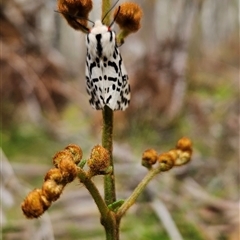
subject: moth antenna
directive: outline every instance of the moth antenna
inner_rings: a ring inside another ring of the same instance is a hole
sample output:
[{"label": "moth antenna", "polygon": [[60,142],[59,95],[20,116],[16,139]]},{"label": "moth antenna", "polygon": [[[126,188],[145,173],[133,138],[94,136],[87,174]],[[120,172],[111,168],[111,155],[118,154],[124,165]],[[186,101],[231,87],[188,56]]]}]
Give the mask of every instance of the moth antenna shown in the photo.
[{"label": "moth antenna", "polygon": [[[68,13],[64,13],[60,11],[55,10],[55,12],[65,15],[66,15],[72,18],[72,20],[76,23],[82,28],[88,32],[89,32],[89,28],[83,25],[77,21],[75,20],[78,19],[84,19],[83,17],[77,16],[72,15]],[[92,23],[93,25],[94,23],[94,22],[88,19],[86,19],[88,21]]]},{"label": "moth antenna", "polygon": [[119,1],[120,0],[117,0],[114,4],[106,13],[102,19],[102,23],[106,17],[112,9],[116,6]]},{"label": "moth antenna", "polygon": [[110,29],[111,27],[114,23],[120,11],[120,8],[122,7],[119,6],[116,14],[113,20],[109,26]]}]

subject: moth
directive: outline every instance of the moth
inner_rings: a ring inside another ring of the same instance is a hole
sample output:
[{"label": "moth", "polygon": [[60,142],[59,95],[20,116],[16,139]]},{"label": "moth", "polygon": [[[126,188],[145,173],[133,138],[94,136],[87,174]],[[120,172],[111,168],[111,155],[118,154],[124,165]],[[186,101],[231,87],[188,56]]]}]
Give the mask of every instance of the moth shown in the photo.
[{"label": "moth", "polygon": [[[102,21],[98,20],[94,22],[87,20],[93,23],[93,27],[89,29],[76,20],[81,17],[68,14],[63,12],[58,12],[63,14],[68,20],[70,19],[72,23],[71,25],[76,29],[81,29],[87,33],[86,38],[86,43],[87,51],[85,76],[86,74],[86,87],[89,98],[90,105],[95,109],[99,110],[103,109],[106,105],[113,110],[125,110],[128,106],[130,102],[130,86],[127,73],[116,41],[116,34],[111,28],[115,20],[108,26],[104,25],[102,22],[112,8],[105,14]],[[120,12],[120,6],[117,11]],[[118,0],[114,5],[115,6],[117,4]]]},{"label": "moth", "polygon": [[125,110],[128,106],[130,102],[130,85],[128,80],[128,76],[125,68],[123,62],[116,40],[116,36],[114,31],[110,27],[103,25],[101,21],[97,20],[94,24],[93,28],[90,29],[86,37],[87,54],[86,59],[86,80],[87,92],[90,98],[89,101],[93,108],[98,110],[103,109],[105,105],[106,105],[113,110]]}]

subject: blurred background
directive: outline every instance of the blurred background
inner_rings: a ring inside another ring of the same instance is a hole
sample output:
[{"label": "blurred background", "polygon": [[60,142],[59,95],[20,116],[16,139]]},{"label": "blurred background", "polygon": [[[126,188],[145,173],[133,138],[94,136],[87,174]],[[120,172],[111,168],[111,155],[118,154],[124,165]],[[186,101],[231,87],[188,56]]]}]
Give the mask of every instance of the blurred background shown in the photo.
[{"label": "blurred background", "polygon": [[[239,229],[239,53],[239,39],[238,0],[135,0],[142,8],[144,13],[141,29],[135,34],[130,35],[120,49],[130,79],[132,94],[130,107],[124,112],[115,112],[114,139],[114,156],[118,198],[127,198],[146,173],[146,169],[140,165],[142,152],[148,148],[154,148],[160,153],[173,148],[179,138],[187,135],[194,143],[194,154],[191,162],[187,165],[159,175],[149,185],[138,201],[123,219],[121,229],[121,239],[158,240],[240,240]],[[30,190],[41,187],[45,173],[52,167],[52,156],[71,142],[82,146],[84,158],[88,158],[91,148],[101,142],[101,111],[95,111],[90,107],[85,89],[85,58],[86,50],[84,34],[71,29],[62,17],[56,12],[56,0],[2,0],[0,6],[1,28],[1,107],[1,216],[2,240],[35,240],[104,239],[104,231],[99,222],[99,215],[97,209],[85,188],[77,180],[67,186],[63,194],[42,217],[36,220],[26,220],[21,211],[20,204]],[[94,9],[89,17],[93,21],[100,17],[100,1],[94,0]],[[95,181],[102,192],[102,177],[96,177]]]}]

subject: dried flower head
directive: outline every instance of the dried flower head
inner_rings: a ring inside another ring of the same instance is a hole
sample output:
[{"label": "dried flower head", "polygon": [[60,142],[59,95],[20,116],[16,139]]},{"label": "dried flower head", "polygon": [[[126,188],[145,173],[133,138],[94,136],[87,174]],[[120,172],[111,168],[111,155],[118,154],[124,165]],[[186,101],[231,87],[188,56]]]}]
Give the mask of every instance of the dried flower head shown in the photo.
[{"label": "dried flower head", "polygon": [[116,20],[116,22],[122,30],[126,31],[128,34],[132,32],[136,32],[140,27],[140,22],[143,14],[141,8],[136,3],[126,2],[120,6],[120,10],[117,8],[114,13],[114,17]]},{"label": "dried flower head", "polygon": [[34,189],[34,190],[30,192],[22,203],[21,206],[22,210],[24,214],[27,218],[37,218],[39,217],[50,207],[51,203],[51,202],[47,200],[45,196],[43,194],[41,189]]},{"label": "dried flower head", "polygon": [[161,171],[167,171],[171,169],[174,165],[174,159],[172,155],[173,154],[171,154],[167,152],[168,153],[163,153],[158,156],[159,168],[160,166]]},{"label": "dried flower head", "polygon": [[109,166],[110,160],[109,152],[106,149],[99,145],[97,145],[92,149],[90,157],[87,162],[90,169],[91,174],[94,175],[104,174]]},{"label": "dried flower head", "polygon": [[66,19],[70,26],[77,30],[80,30],[85,31],[85,28],[83,27],[87,27],[87,23],[88,15],[92,8],[93,2],[92,4],[92,0],[58,0],[58,5],[57,3],[58,10],[65,18]]},{"label": "dried flower head", "polygon": [[146,167],[147,168],[151,168],[153,164],[154,165],[155,164],[158,158],[158,156],[157,152],[153,149],[148,149],[144,151],[142,155],[142,165]]}]

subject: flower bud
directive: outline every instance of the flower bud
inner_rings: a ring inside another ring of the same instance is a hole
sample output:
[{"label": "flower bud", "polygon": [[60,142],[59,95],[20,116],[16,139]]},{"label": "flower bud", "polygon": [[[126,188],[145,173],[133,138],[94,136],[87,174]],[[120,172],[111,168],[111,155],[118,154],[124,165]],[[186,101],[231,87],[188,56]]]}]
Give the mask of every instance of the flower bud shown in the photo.
[{"label": "flower bud", "polygon": [[49,180],[45,181],[42,187],[42,193],[46,198],[48,201],[52,202],[57,200],[60,196],[63,190],[65,185],[59,184],[58,184],[53,180]]},{"label": "flower bud", "polygon": [[160,166],[161,171],[167,171],[171,169],[174,165],[174,159],[172,154],[170,154],[167,152],[168,153],[163,153],[158,156],[159,168]]},{"label": "flower bud", "polygon": [[67,159],[71,161],[74,162],[73,156],[72,155],[70,151],[66,149],[61,151],[60,151],[55,154],[53,158],[53,163],[56,168],[59,168],[59,163],[62,161],[60,160]]},{"label": "flower bud", "polygon": [[61,184],[63,180],[63,178],[61,172],[58,168],[53,168],[51,169],[47,172],[45,176],[44,181],[51,180],[55,181],[56,183]]},{"label": "flower bud", "polygon": [[76,178],[78,170],[78,168],[72,160],[73,159],[65,158],[67,159],[62,159],[59,163],[59,169],[62,175],[63,179],[63,183],[66,184],[71,182]]},{"label": "flower bud", "polygon": [[120,12],[118,8],[116,8],[114,14],[114,18],[116,18],[116,22],[122,30],[126,31],[127,33],[128,34],[132,32],[136,32],[140,27],[140,21],[142,17],[142,13],[143,14],[141,9],[136,3],[126,2],[120,6]]},{"label": "flower bud", "polygon": [[70,26],[77,30],[80,30],[85,31],[85,28],[83,27],[87,27],[87,25],[88,15],[92,8],[93,2],[92,4],[92,0],[58,0],[58,10],[65,18]]},{"label": "flower bud", "polygon": [[192,152],[193,151],[185,151],[177,150],[178,154],[178,158],[175,161],[174,165],[176,166],[180,166],[186,164],[191,160]]},{"label": "flower bud", "polygon": [[157,152],[153,149],[148,149],[144,151],[142,155],[142,165],[146,167],[147,168],[151,168],[151,166],[155,164],[158,158],[158,156]]},{"label": "flower bud", "polygon": [[179,156],[178,150],[174,149],[173,149],[169,151],[168,150],[168,155],[169,153],[172,157],[172,158],[174,161],[175,162]]},{"label": "flower bud", "polygon": [[70,152],[71,152],[73,159],[73,160],[76,165],[81,161],[83,154],[82,150],[78,145],[74,144],[69,144],[65,149],[69,151]]},{"label": "flower bud", "polygon": [[87,162],[90,169],[91,174],[95,175],[104,174],[105,174],[109,166],[110,162],[110,158],[108,150],[99,145],[98,145],[94,147],[91,152],[90,159],[88,159],[88,162]]},{"label": "flower bud", "polygon": [[178,155],[178,157],[175,162],[175,166],[179,166],[183,165],[187,163],[191,160],[192,152],[192,144],[191,140],[185,137],[182,137],[177,143],[176,148]]},{"label": "flower bud", "polygon": [[192,151],[192,144],[191,140],[186,137],[182,137],[184,138],[179,139],[176,146],[176,149],[178,149],[182,151]]},{"label": "flower bud", "polygon": [[39,217],[50,207],[51,203],[51,202],[47,200],[45,196],[42,194],[42,190],[40,189],[34,189],[34,190],[30,192],[22,203],[21,206],[22,210],[24,214],[27,218],[37,218]]}]

